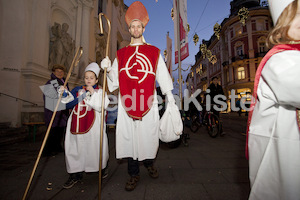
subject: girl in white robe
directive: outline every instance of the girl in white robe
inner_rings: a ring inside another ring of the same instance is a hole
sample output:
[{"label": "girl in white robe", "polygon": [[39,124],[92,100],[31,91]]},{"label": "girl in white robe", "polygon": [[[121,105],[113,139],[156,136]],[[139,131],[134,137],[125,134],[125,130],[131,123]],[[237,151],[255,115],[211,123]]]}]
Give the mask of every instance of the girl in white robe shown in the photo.
[{"label": "girl in white robe", "polygon": [[300,180],[299,176],[300,162],[300,141],[299,120],[300,96],[300,83],[299,79],[300,71],[300,32],[299,28],[300,20],[300,6],[297,0],[271,0],[269,4],[275,27],[270,33],[268,40],[269,44],[276,45],[266,54],[257,70],[254,85],[254,96],[255,102],[252,103],[253,111],[250,111],[249,118],[248,142],[249,156],[249,174],[251,189],[249,199],[254,200],[293,200],[300,199]]}]

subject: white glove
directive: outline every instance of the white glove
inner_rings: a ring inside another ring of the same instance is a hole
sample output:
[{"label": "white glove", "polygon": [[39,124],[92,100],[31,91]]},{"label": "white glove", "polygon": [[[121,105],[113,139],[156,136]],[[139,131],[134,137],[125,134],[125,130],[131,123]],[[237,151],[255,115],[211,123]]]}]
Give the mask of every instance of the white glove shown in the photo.
[{"label": "white glove", "polygon": [[60,95],[61,93],[65,93],[64,92],[68,94],[67,92],[69,91],[62,86],[59,86],[57,89],[58,94]]},{"label": "white glove", "polygon": [[86,94],[85,100],[90,101],[91,97],[91,95],[90,91],[87,91]]},{"label": "white glove", "polygon": [[173,95],[171,91],[172,90],[166,92],[166,93],[168,101],[169,102],[174,102],[175,104],[175,100]]},{"label": "white glove", "polygon": [[108,56],[107,56],[101,61],[101,65],[100,63],[102,69],[105,70],[106,67],[107,71],[108,73],[111,69],[111,62]]},{"label": "white glove", "polygon": [[67,96],[63,97],[62,96],[61,102],[66,104],[67,103],[68,103],[74,100],[74,98],[72,94],[67,90],[65,90],[63,91],[67,93]]}]

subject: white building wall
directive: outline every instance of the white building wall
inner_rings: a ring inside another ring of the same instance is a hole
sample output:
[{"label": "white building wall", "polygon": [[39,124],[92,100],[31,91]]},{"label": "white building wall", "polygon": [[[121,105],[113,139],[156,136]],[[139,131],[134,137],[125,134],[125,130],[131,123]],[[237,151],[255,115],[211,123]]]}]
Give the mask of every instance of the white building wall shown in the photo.
[{"label": "white building wall", "polygon": [[[11,126],[16,127],[21,126],[24,120],[31,121],[42,121],[44,107],[43,96],[39,86],[44,85],[51,75],[51,71],[48,66],[51,29],[55,22],[62,24],[66,22],[69,26],[68,32],[75,41],[76,49],[80,46],[85,50],[78,67],[74,70],[69,82],[70,88],[83,83],[82,73],[89,62],[96,60],[95,49],[95,31],[97,31],[95,25],[95,19],[98,13],[98,0],[0,0],[0,94],[0,123],[5,122],[11,122]],[[112,29],[110,55],[112,60],[116,52],[117,44],[116,31],[119,31],[124,38],[130,39],[130,35],[123,29],[125,21],[123,15],[120,23],[118,18],[113,14],[124,14],[124,8],[123,4],[116,8],[112,1],[104,1],[104,8],[109,8],[112,21]],[[5,96],[4,94],[29,101],[39,106],[33,106],[31,104]]]}]

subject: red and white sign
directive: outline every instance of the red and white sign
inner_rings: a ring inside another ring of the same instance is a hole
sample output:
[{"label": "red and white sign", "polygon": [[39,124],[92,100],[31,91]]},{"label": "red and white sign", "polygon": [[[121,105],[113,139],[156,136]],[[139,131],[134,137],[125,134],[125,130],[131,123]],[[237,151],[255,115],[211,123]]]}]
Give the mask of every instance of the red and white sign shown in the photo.
[{"label": "red and white sign", "polygon": [[[181,61],[188,57],[189,55],[188,41],[187,26],[187,0],[180,0],[179,6],[179,10],[180,26],[179,24],[180,30],[179,28],[180,36],[180,55]],[[173,0],[174,14],[175,18],[174,19],[174,25],[175,45],[175,64],[179,63],[178,62],[178,43],[177,45],[178,39],[177,32],[178,28],[177,23],[177,0]]]}]

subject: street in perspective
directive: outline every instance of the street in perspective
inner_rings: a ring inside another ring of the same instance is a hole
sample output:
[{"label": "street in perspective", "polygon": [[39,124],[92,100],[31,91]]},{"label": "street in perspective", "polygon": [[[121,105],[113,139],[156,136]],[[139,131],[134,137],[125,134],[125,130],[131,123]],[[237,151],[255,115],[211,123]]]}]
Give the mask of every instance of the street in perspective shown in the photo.
[{"label": "street in perspective", "polygon": [[[220,114],[224,135],[213,138],[209,136],[205,126],[199,128],[194,134],[186,125],[183,132],[188,135],[185,142],[179,141],[171,143],[160,143],[157,157],[155,161],[159,174],[158,179],[152,179],[148,174],[146,168],[140,167],[140,180],[135,190],[130,192],[125,190],[125,183],[128,178],[126,160],[117,160],[115,156],[115,129],[107,127],[110,157],[108,164],[108,177],[102,179],[101,190],[101,199],[108,200],[128,199],[145,200],[158,200],[179,199],[188,200],[192,199],[211,200],[239,200],[248,199],[250,188],[248,174],[248,162],[245,156],[246,127],[247,117],[243,112],[241,116],[235,112]],[[42,157],[39,163],[27,196],[31,200],[88,200],[98,199],[99,177],[98,173],[85,173],[83,181],[76,184],[71,189],[64,189],[62,186],[68,177],[66,170],[64,153],[62,152],[50,157]],[[30,135],[23,140],[0,146],[0,170],[1,176],[0,199],[5,200],[22,199],[45,133],[41,132],[37,135],[35,143]]]}]

